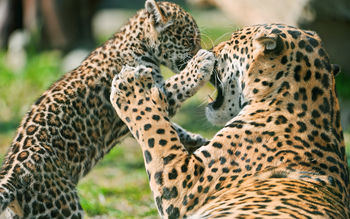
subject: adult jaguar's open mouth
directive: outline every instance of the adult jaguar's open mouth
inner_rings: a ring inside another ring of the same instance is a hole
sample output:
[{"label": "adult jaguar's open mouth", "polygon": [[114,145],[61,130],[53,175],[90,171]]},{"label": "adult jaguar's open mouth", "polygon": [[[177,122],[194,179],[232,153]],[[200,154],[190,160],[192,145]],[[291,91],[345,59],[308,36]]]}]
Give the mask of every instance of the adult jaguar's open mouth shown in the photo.
[{"label": "adult jaguar's open mouth", "polygon": [[215,65],[213,73],[211,76],[210,81],[210,83],[214,85],[214,86],[217,90],[217,95],[215,101],[209,94],[210,103],[209,101],[208,107],[210,107],[215,110],[220,108],[224,102],[224,97],[222,84],[220,81],[219,75],[217,74],[216,67],[217,63],[215,63]]}]

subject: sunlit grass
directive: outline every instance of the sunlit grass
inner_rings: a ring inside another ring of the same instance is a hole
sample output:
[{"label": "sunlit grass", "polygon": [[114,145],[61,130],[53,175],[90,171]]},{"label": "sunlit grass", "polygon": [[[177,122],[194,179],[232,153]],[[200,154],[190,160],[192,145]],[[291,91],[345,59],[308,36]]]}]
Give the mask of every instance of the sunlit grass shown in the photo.
[{"label": "sunlit grass", "polygon": [[91,216],[104,215],[120,218],[134,217],[136,216],[141,217],[145,215],[150,216],[155,216],[158,214],[153,203],[153,200],[148,187],[148,183],[144,183],[143,185],[135,185],[131,184],[126,186],[122,186],[114,185],[110,187],[101,186],[95,183],[91,180],[83,182],[79,185],[80,196],[81,198],[81,203],[86,213]]},{"label": "sunlit grass", "polygon": [[90,217],[94,216],[103,215],[114,218],[157,218],[158,214],[154,204],[153,197],[149,188],[148,179],[144,166],[141,151],[135,140],[128,138],[123,144],[115,147],[99,164],[88,176],[83,179],[79,185],[78,190],[80,195],[83,208]]}]

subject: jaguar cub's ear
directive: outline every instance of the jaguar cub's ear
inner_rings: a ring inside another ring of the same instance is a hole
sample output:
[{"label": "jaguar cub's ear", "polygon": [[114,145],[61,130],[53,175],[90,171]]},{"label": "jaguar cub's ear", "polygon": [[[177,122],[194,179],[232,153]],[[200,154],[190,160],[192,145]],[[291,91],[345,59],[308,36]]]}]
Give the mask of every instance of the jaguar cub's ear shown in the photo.
[{"label": "jaguar cub's ear", "polygon": [[151,17],[153,21],[153,24],[158,33],[162,32],[165,29],[172,24],[172,21],[169,20],[161,9],[155,1],[156,0],[146,0],[145,5],[145,7],[148,13],[150,13]]},{"label": "jaguar cub's ear", "polygon": [[263,47],[265,52],[272,52],[276,53],[276,54],[281,52],[283,48],[283,44],[282,40],[279,35],[273,33],[265,35],[264,33],[263,35],[256,38],[255,40],[259,45]]}]

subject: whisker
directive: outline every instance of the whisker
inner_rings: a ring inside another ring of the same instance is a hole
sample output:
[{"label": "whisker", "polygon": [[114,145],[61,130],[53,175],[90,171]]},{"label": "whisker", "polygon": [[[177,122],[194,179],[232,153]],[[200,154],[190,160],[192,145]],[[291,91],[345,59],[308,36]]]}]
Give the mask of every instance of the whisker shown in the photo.
[{"label": "whisker", "polygon": [[204,100],[201,100],[199,106],[198,104],[197,108],[201,108],[206,105],[207,105],[208,102],[207,101],[205,98],[201,98]]},{"label": "whisker", "polygon": [[208,28],[208,27],[204,25],[200,25],[199,28],[201,34],[207,30]]},{"label": "whisker", "polygon": [[219,77],[219,75],[217,71],[216,70],[215,68],[214,71],[214,75],[216,76],[215,79],[215,86],[219,85],[216,83],[219,82],[219,84],[222,89],[221,88],[222,92],[222,95],[225,95],[224,83],[222,81]]},{"label": "whisker", "polygon": [[[201,109],[197,110],[196,109],[196,113],[199,115],[198,121],[201,125],[202,130],[214,129],[212,128],[215,127],[208,122],[204,108]],[[214,130],[213,135],[215,135],[216,131],[215,132]],[[214,136],[209,136],[209,138],[211,138]],[[220,128],[216,129],[219,130],[219,129]]]},{"label": "whisker", "polygon": [[222,35],[215,39],[214,43],[217,44],[222,41],[223,38],[230,34],[231,34],[231,32],[227,32],[223,34]]},{"label": "whisker", "polygon": [[217,92],[216,89],[209,95],[212,96]]},{"label": "whisker", "polygon": [[[206,48],[213,48],[215,45],[214,41],[211,39],[212,38],[207,35],[208,34],[203,33],[202,36],[207,38],[210,43],[211,43],[211,47],[209,47],[206,45],[205,44]],[[206,41],[201,41],[204,42]]]}]

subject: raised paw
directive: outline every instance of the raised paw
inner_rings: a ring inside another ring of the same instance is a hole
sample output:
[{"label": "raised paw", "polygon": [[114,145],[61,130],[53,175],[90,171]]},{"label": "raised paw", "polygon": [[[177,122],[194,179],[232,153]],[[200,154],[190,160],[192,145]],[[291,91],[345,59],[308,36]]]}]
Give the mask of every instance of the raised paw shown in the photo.
[{"label": "raised paw", "polygon": [[148,68],[144,66],[139,66],[135,68],[133,67],[125,66],[118,75],[115,76],[112,82],[110,101],[115,108],[121,108],[123,104],[124,107],[132,102],[136,98],[138,98],[143,95],[144,92],[152,87],[154,82],[152,78],[152,69]]},{"label": "raised paw", "polygon": [[197,65],[199,69],[199,74],[203,74],[204,76],[204,80],[209,80],[210,77],[213,71],[214,66],[215,64],[215,60],[216,60],[214,55],[212,52],[202,49],[200,50],[199,50],[192,60],[190,64],[191,65]]},{"label": "raised paw", "polygon": [[133,120],[137,120],[136,116],[143,116],[136,113],[145,110],[150,110],[151,105],[153,106],[157,105],[160,111],[166,111],[166,100],[158,89],[154,86],[154,81],[152,77],[152,69],[141,66],[135,67],[137,68],[127,66],[123,68],[121,72],[113,79],[111,91],[110,100],[117,113],[122,120],[127,123]]},{"label": "raised paw", "polygon": [[201,49],[191,60],[187,65],[185,69],[180,73],[169,78],[166,82],[162,89],[166,95],[168,100],[169,105],[168,110],[170,116],[174,115],[176,111],[185,100],[190,97],[194,95],[205,83],[209,81],[210,77],[212,74],[215,62],[215,57],[213,53],[206,50]]}]

